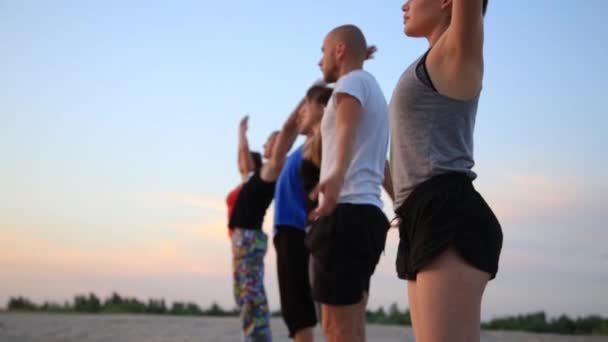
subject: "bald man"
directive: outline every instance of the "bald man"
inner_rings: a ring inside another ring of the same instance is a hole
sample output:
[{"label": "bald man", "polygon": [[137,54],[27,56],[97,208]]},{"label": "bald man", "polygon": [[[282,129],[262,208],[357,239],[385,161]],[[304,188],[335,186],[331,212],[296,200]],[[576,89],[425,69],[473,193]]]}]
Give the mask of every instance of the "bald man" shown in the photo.
[{"label": "bald man", "polygon": [[320,204],[312,214],[312,219],[316,220],[307,238],[307,243],[311,251],[313,275],[312,295],[315,300],[322,303],[322,325],[327,341],[365,341],[365,311],[369,290],[370,280],[384,246],[389,223],[381,209],[383,204],[380,197],[384,176],[389,136],[387,103],[378,83],[372,75],[362,68],[370,52],[363,34],[357,26],[345,25],[332,30],[325,38],[322,49],[323,57],[319,63],[326,83],[336,83],[333,94],[328,103],[321,123],[322,155],[320,182],[313,195],[319,195]]}]

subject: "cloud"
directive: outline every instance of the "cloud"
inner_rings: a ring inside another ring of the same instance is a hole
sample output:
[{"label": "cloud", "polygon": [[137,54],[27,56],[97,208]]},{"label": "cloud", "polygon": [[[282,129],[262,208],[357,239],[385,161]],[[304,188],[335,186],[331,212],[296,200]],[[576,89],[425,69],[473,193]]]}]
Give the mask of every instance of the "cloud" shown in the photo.
[{"label": "cloud", "polygon": [[220,213],[225,213],[227,209],[226,204],[221,200],[214,198],[209,198],[197,195],[188,194],[184,193],[169,192],[165,193],[161,193],[159,196],[160,199],[183,205],[210,210]]},{"label": "cloud", "polygon": [[[96,221],[97,215],[80,222],[71,229],[58,230],[60,222],[53,222],[44,229],[46,221],[54,218],[45,216],[35,223],[25,222],[11,226],[0,224],[0,267],[6,280],[2,290],[11,295],[24,289],[29,293],[72,295],[73,290],[96,289],[98,284],[105,284],[101,289],[109,291],[117,287],[132,288],[134,293],[145,287],[153,296],[163,292],[160,287],[188,297],[212,298],[207,292],[209,279],[218,279],[218,290],[213,296],[224,296],[230,304],[231,253],[227,232],[225,204],[221,200],[194,194],[171,192],[157,192],[148,195],[134,206],[125,211],[120,202],[102,214],[112,216],[112,222]],[[607,233],[602,224],[594,230],[596,218],[582,225],[581,214],[592,212],[595,217],[603,217],[608,202],[600,187],[594,188],[581,182],[521,172],[503,172],[491,175],[486,174],[475,184],[501,219],[506,238],[501,259],[501,282],[517,278],[521,293],[532,293],[536,288],[529,284],[534,281],[540,286],[559,278],[605,279],[605,273],[597,270],[598,260],[602,266],[608,258],[602,243]],[[373,295],[373,305],[392,302],[392,298],[406,298],[404,282],[397,279],[394,265],[399,237],[397,229],[391,229],[384,253],[377,268],[374,282],[376,290],[385,291],[386,295]],[[276,297],[275,253],[272,247],[273,205],[266,214],[264,229],[269,234],[269,248],[266,260],[267,285],[270,295]],[[391,218],[392,206],[384,193],[385,213]],[[519,295],[507,287],[501,290],[499,297]],[[175,279],[191,279],[192,284],[182,284]],[[553,293],[552,300],[566,303]],[[134,203],[131,195],[124,204]],[[594,280],[587,280],[582,286],[591,284]],[[568,258],[563,256],[563,250],[568,250]],[[182,289],[187,285],[195,289]]]},{"label": "cloud", "polygon": [[[7,231],[0,240],[0,268],[6,271],[6,275],[40,274],[41,275],[55,273],[66,274],[126,276],[140,276],[157,274],[186,273],[192,273],[210,275],[225,274],[230,258],[230,253],[228,239],[224,236],[224,242],[220,244],[219,239],[215,241],[202,241],[193,245],[188,245],[176,239],[156,240],[106,247],[89,248],[72,243],[60,242],[22,232]],[[217,262],[223,259],[227,262]]]},{"label": "cloud", "polygon": [[599,184],[590,184],[588,180],[569,177],[555,177],[522,170],[503,170],[490,174],[485,174],[484,178],[475,182],[476,186],[501,220],[508,220],[512,221],[555,216],[582,215],[597,211],[603,206],[608,206],[608,198],[605,193],[607,189]]},{"label": "cloud", "polygon": [[173,231],[191,238],[197,238],[205,242],[224,243],[229,243],[228,236],[228,228],[225,220],[220,221],[215,221],[211,223],[177,223],[169,224],[168,227]]},{"label": "cloud", "polygon": [[543,270],[546,272],[552,270],[566,271],[571,270],[580,270],[585,269],[594,270],[594,267],[590,267],[585,261],[575,257],[563,258],[556,260],[556,255],[539,250],[505,248],[502,252],[500,261],[501,267],[507,267],[511,269],[524,270]]}]

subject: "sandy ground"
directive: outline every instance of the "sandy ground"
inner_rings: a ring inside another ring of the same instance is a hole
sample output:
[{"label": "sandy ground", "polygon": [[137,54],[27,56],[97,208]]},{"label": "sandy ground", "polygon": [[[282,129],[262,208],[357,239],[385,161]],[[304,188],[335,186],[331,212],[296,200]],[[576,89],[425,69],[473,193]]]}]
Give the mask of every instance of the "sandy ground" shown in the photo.
[{"label": "sandy ground", "polygon": [[[33,314],[0,314],[0,342],[137,342],[141,341],[154,342],[192,342],[196,341],[215,342],[240,342],[239,321],[235,318],[211,318],[121,315],[55,315]],[[486,342],[513,342],[517,341],[536,342],[559,342],[574,341],[583,342],[608,341],[608,337],[581,337],[502,332],[483,332],[481,341]],[[367,331],[368,341],[390,342],[397,341],[413,341],[411,329],[403,327],[368,325]],[[286,329],[281,319],[272,319],[273,341],[289,341]],[[323,341],[321,334],[317,327],[316,336],[318,341]]]}]

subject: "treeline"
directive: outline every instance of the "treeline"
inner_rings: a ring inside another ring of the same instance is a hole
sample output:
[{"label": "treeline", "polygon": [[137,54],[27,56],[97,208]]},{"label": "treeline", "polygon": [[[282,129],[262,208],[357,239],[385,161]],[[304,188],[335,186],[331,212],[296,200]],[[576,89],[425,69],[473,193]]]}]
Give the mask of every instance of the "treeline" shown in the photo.
[{"label": "treeline", "polygon": [[398,308],[396,303],[393,303],[389,308],[388,312],[385,311],[383,307],[380,307],[375,311],[366,310],[366,314],[367,322],[372,324],[393,325],[402,325],[411,326],[411,319],[409,310],[401,311]]},{"label": "treeline", "polygon": [[50,302],[46,302],[41,305],[35,303],[24,297],[9,298],[7,309],[12,312],[37,312],[60,313],[115,313],[172,315],[185,316],[238,316],[239,312],[235,309],[231,310],[225,310],[216,303],[211,304],[209,308],[203,309],[194,303],[175,302],[170,305],[166,304],[164,299],[149,299],[146,303],[135,298],[123,297],[116,293],[102,301],[96,295],[92,293],[88,295],[76,295],[72,302],[67,301],[62,304]]},{"label": "treeline", "polygon": [[591,316],[574,319],[564,315],[557,318],[547,319],[546,314],[542,312],[528,314],[494,319],[486,323],[482,323],[482,328],[490,330],[499,330],[522,331],[541,333],[549,333],[575,335],[608,335],[608,319],[597,316]]},{"label": "treeline", "polygon": [[[192,316],[239,317],[238,309],[225,310],[216,303],[212,303],[208,309],[202,309],[195,303],[174,302],[170,305],[165,304],[164,299],[150,299],[145,303],[135,298],[123,297],[116,293],[102,301],[93,293],[86,295],[76,295],[72,302],[67,301],[62,304],[47,302],[39,305],[23,297],[10,298],[6,309],[11,312],[81,313],[136,314],[146,314]],[[493,330],[525,331],[539,333],[549,333],[575,335],[608,335],[608,319],[597,316],[591,316],[573,319],[564,315],[558,318],[548,319],[543,311],[530,314],[497,318],[482,324],[482,329]],[[367,310],[366,315],[367,321],[373,324],[396,325],[411,325],[411,318],[409,310],[401,311],[394,302],[386,312],[383,306],[374,311]],[[278,317],[282,314],[278,311],[274,311],[271,316]]]},{"label": "treeline", "polygon": [[[573,319],[565,315],[549,320],[544,312],[537,312],[523,315],[503,317],[494,319],[488,322],[482,323],[482,329],[489,330],[522,331],[538,333],[546,333],[570,335],[608,335],[608,319],[593,315],[591,316]],[[406,325],[411,326],[411,318],[409,310],[400,311],[394,302],[387,312],[381,307],[375,311],[367,311],[367,322],[375,324],[398,325]]]}]

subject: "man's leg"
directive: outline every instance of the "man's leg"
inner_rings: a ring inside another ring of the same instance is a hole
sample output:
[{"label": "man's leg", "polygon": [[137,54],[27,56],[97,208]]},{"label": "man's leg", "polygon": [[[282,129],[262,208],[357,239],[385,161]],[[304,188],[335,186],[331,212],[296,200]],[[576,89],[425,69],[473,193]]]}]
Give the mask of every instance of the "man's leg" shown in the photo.
[{"label": "man's leg", "polygon": [[366,320],[365,312],[367,303],[368,295],[365,293],[360,302],[350,305],[332,305],[322,304],[322,325],[324,334],[328,342],[344,342],[348,341],[359,342],[366,342],[365,326]]},{"label": "man's leg", "polygon": [[300,329],[295,333],[294,340],[296,342],[312,342],[314,339],[313,329],[314,328],[310,327],[308,328],[304,328]]},{"label": "man's leg", "polygon": [[[310,255],[309,258],[309,271],[308,271],[310,282],[309,280],[310,288],[312,289],[314,282],[314,259],[312,255]],[[321,307],[321,303],[316,301],[313,301],[315,307],[315,311],[317,319],[320,323],[322,320]]]}]

